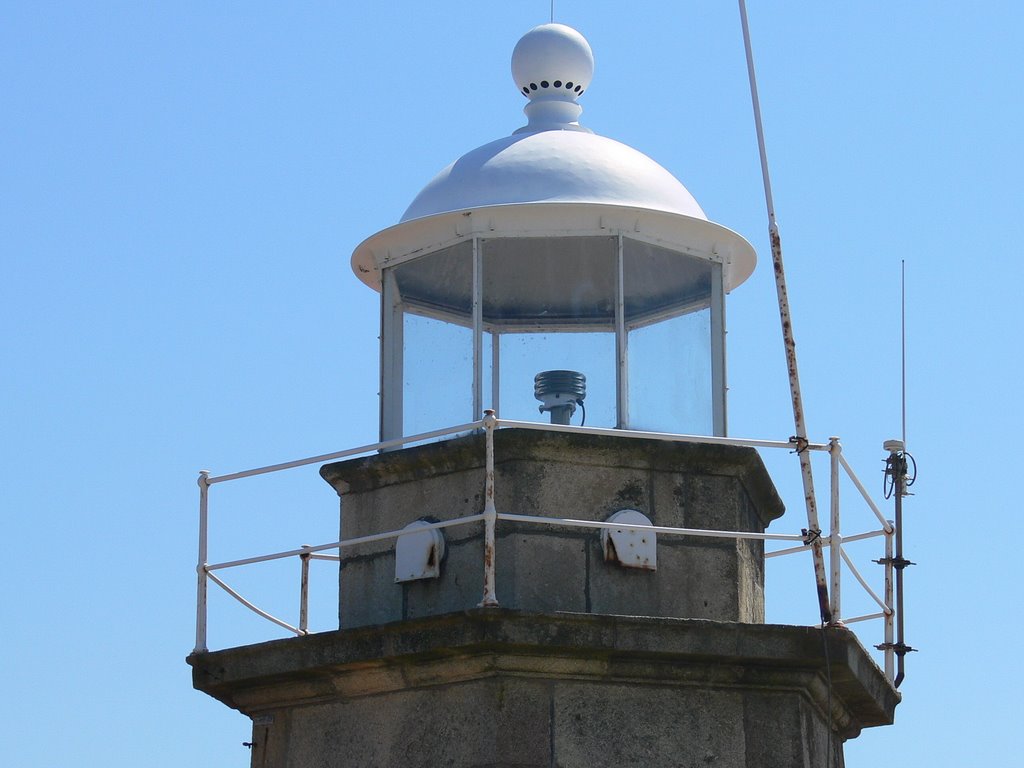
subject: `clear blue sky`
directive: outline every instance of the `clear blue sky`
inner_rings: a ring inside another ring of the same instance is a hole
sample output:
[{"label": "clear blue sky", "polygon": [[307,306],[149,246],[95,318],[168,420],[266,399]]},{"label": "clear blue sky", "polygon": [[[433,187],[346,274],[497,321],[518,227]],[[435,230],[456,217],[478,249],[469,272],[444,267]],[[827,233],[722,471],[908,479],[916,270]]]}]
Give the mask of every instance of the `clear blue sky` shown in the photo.
[{"label": "clear blue sky", "polygon": [[[352,277],[347,260],[357,242],[394,222],[434,172],[472,147],[509,133],[524,121],[507,62],[518,36],[548,18],[548,2],[351,3],[178,2],[0,3],[0,496],[5,527],[0,762],[12,766],[248,766],[248,720],[192,689],[184,658],[193,642],[197,470],[224,472],[373,441],[376,428],[377,296]],[[891,758],[909,766],[1009,765],[1019,759],[1015,734],[1022,676],[1015,649],[1022,629],[1016,588],[1022,525],[1018,502],[1020,354],[1021,107],[1024,12],[1017,3],[751,3],[750,13],[811,436],[842,436],[848,456],[872,489],[880,488],[881,441],[899,434],[898,265],[907,260],[909,443],[921,469],[907,512],[908,640],[915,647],[895,727],[865,732],[847,751],[851,767]],[[594,47],[598,70],[583,102],[585,125],[650,154],[683,181],[713,219],[745,235],[760,252],[760,269],[729,300],[730,418],[733,435],[786,439],[792,430],[737,10],[733,2],[559,2],[555,19],[580,28]],[[334,537],[337,499],[313,471],[215,498],[214,559]],[[816,614],[808,563],[769,568],[769,619],[814,623]],[[216,646],[280,635],[216,600],[211,640]],[[791,510],[778,529],[801,528],[796,466],[785,456],[771,465]],[[330,626],[329,606],[314,623]]]}]

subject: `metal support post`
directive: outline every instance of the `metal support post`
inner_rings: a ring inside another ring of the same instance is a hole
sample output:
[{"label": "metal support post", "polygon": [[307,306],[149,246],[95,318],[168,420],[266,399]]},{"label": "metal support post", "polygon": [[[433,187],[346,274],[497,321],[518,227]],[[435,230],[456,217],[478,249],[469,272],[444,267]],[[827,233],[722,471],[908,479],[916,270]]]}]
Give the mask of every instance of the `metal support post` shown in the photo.
[{"label": "metal support post", "polygon": [[485,485],[485,507],[483,512],[485,529],[484,536],[484,584],[483,597],[479,607],[495,607],[499,605],[495,590],[495,534],[497,515],[494,497],[494,433],[497,421],[493,410],[488,409],[484,411],[485,445],[486,454],[485,459],[486,472]]},{"label": "metal support post", "polygon": [[309,583],[309,565],[312,552],[309,544],[302,545],[303,552],[299,555],[301,563],[300,597],[299,628],[300,634],[304,635],[308,633],[308,605]]},{"label": "metal support post", "polygon": [[474,237],[472,241],[472,304],[473,368],[472,395],[473,401],[471,418],[475,421],[480,418],[483,407],[483,335],[482,302],[483,271],[482,262],[482,248],[479,238]]},{"label": "metal support post", "polygon": [[[886,567],[886,602],[892,611],[893,573],[895,577],[895,641],[893,641],[892,613],[887,617],[885,642],[877,647],[885,651],[887,673],[891,673],[891,656],[895,654],[896,674],[891,678],[894,686],[898,688],[905,676],[905,655],[915,649],[906,644],[904,630],[903,572],[906,567],[915,564],[905,558],[903,552],[902,517],[902,501],[913,478],[908,480],[908,455],[901,440],[886,441],[885,448],[891,452],[885,461],[886,497],[894,500],[895,518],[892,524],[893,532],[886,535],[886,557],[882,562]],[[893,539],[896,545],[893,553]]]},{"label": "metal support post", "polygon": [[831,599],[830,606],[833,624],[841,622],[841,586],[842,540],[840,518],[840,496],[839,492],[841,444],[838,437],[830,437],[829,443],[830,465],[830,539]]},{"label": "metal support post", "polygon": [[210,471],[206,470],[201,470],[197,481],[200,495],[199,512],[199,532],[197,572],[197,603],[196,626],[196,640],[194,652],[205,652],[207,648],[207,607],[208,523],[208,496]]},{"label": "metal support post", "polygon": [[620,429],[629,429],[628,337],[625,322],[624,256],[624,246],[623,237],[621,233],[617,238],[615,310],[616,358],[616,426]]},{"label": "metal support post", "polygon": [[907,467],[906,455],[901,451],[891,453],[889,462],[894,485],[895,527],[895,551],[893,563],[895,570],[896,632],[895,652],[897,659],[897,673],[893,683],[898,688],[905,676],[905,654],[913,649],[906,645],[904,633],[904,605],[903,574],[905,567],[912,564],[903,557],[902,501],[906,493]]},{"label": "metal support post", "polygon": [[831,615],[810,457],[807,450],[807,436],[797,362],[795,341],[786,285],[780,234],[776,219],[768,165],[745,1],[739,0],[739,5],[746,56],[750,89],[760,156],[768,220],[768,226],[789,380],[795,429],[794,444],[799,457],[808,522],[807,543],[811,548],[821,621],[826,624],[831,623]]},{"label": "metal support post", "polygon": [[886,676],[890,681],[894,681],[894,606],[893,599],[894,595],[893,588],[893,551],[894,529],[885,533],[884,580],[884,600],[887,610],[884,620],[884,660]]}]

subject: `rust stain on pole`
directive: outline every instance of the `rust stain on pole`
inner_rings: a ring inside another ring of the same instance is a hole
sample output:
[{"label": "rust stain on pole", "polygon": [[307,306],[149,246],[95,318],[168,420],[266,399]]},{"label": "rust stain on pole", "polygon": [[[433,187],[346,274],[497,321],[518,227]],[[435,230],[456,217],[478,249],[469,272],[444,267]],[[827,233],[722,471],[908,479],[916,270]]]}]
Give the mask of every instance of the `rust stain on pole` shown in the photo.
[{"label": "rust stain on pole", "polygon": [[807,437],[797,363],[795,339],[793,333],[782,255],[781,238],[773,216],[769,224],[769,231],[779,307],[789,378],[794,423],[796,434],[794,440],[800,463],[809,532],[813,537],[810,542],[821,620],[827,624],[832,622],[832,617],[825,570],[810,457],[806,449]]},{"label": "rust stain on pole", "polygon": [[496,421],[494,409],[484,410],[485,442],[485,499],[484,520],[485,527],[484,536],[484,584],[483,597],[479,607],[495,607],[499,605],[495,591],[495,531],[497,514],[495,504],[494,483],[495,479],[494,462],[494,432]]}]

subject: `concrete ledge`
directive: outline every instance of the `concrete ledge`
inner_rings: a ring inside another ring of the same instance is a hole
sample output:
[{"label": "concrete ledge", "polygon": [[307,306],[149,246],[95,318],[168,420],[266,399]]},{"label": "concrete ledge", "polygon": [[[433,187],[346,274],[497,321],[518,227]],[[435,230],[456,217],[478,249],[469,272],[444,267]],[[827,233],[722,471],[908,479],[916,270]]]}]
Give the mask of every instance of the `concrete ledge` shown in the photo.
[{"label": "concrete ledge", "polygon": [[[891,724],[899,695],[849,630],[835,627],[825,631],[815,628],[674,619],[565,614],[532,614],[500,609],[479,609],[456,614],[320,634],[189,656],[194,687],[251,716],[284,708],[502,677],[584,682],[592,684],[672,687],[774,694],[787,691],[810,703],[824,721],[830,701],[832,727],[842,738],[854,738],[863,727]],[[830,671],[832,691],[829,696],[826,671]]]}]

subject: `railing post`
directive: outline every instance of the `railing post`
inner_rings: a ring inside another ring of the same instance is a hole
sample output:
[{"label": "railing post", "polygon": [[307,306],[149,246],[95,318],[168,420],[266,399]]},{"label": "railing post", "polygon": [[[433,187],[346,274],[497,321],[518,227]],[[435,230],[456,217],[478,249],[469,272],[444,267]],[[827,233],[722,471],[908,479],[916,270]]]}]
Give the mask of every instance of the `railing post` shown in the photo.
[{"label": "railing post", "polygon": [[840,501],[839,494],[841,445],[838,437],[832,436],[829,440],[830,472],[830,559],[831,581],[830,587],[831,597],[830,606],[832,623],[840,622],[841,618],[841,584],[842,542],[840,518]]},{"label": "railing post", "polygon": [[199,514],[199,532],[197,572],[196,640],[194,652],[203,652],[207,650],[207,604],[208,526],[208,496],[210,471],[201,469],[197,481],[200,493]]},{"label": "railing post", "polygon": [[299,621],[299,627],[300,633],[304,635],[308,633],[308,603],[309,581],[309,563],[311,558],[310,545],[305,544],[301,546],[305,551],[299,555],[301,564],[300,602]]},{"label": "railing post", "polygon": [[479,607],[495,607],[499,605],[495,591],[495,532],[497,516],[494,498],[494,434],[496,419],[494,410],[488,409],[484,411],[485,443],[485,468],[486,466],[484,521],[485,526],[484,537],[484,584],[483,597]]}]

